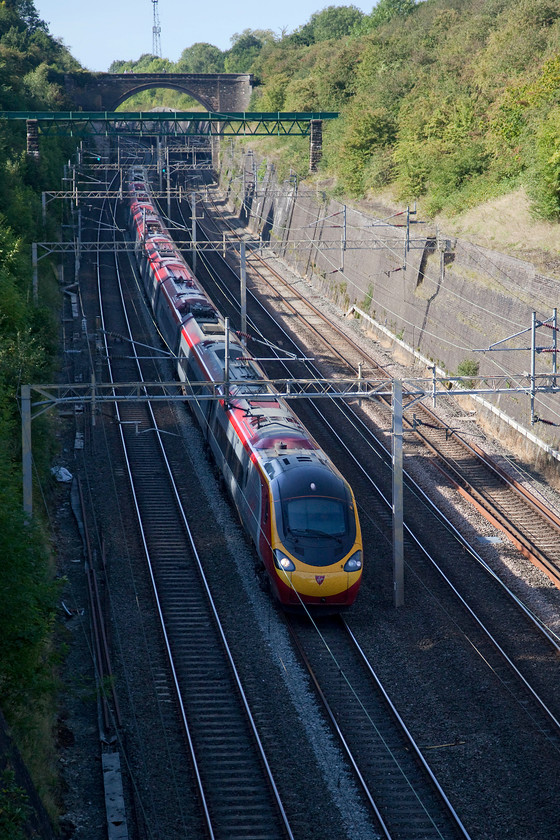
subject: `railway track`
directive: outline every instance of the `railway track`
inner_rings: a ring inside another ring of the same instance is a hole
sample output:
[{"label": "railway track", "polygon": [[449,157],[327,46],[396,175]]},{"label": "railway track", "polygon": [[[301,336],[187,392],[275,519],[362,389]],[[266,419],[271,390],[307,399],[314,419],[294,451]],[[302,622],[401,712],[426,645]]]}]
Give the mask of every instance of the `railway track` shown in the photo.
[{"label": "railway track", "polygon": [[[167,454],[163,436],[168,417],[164,408],[153,410],[145,403],[127,403],[116,408],[135,512],[151,580],[171,675],[171,682],[189,749],[192,772],[198,790],[200,833],[213,838],[292,837],[291,831],[254,721],[204,576],[201,558],[193,540],[183,502],[173,477],[173,466]],[[133,334],[126,311],[124,291],[116,296],[114,282],[100,274],[99,289],[102,326],[105,333]],[[134,358],[112,358],[106,346],[112,381],[141,381],[142,371]]]},{"label": "railway track", "polygon": [[[560,516],[535,494],[507,473],[480,447],[463,439],[458,432],[420,401],[414,404],[414,419],[403,418],[409,439],[413,437],[423,445],[427,453],[450,482],[489,522],[505,534],[521,553],[543,572],[560,588]],[[327,376],[356,376],[360,370],[364,375],[381,376],[390,380],[390,373],[366,353],[346,331],[338,327],[299,289],[301,282],[296,276],[291,283],[254,250],[247,257],[247,279],[265,303],[304,324],[310,335],[310,346],[317,356],[317,364]],[[233,240],[239,239],[239,233],[231,229],[226,234]],[[386,422],[390,424],[390,404],[380,397],[387,407]],[[229,262],[237,265],[230,251]]]},{"label": "railway track", "polygon": [[455,487],[484,517],[507,536],[520,552],[551,579],[556,586],[560,588],[560,517],[525,487],[510,476],[475,444],[468,442],[444,424],[424,406],[421,414],[427,418],[413,431],[427,448],[437,456],[436,464]]},{"label": "railway track", "polygon": [[290,632],[336,733],[359,781],[365,797],[374,814],[381,836],[390,840],[453,840],[469,836],[433,774],[347,623],[341,618],[315,624],[307,620],[289,617],[287,621]]}]

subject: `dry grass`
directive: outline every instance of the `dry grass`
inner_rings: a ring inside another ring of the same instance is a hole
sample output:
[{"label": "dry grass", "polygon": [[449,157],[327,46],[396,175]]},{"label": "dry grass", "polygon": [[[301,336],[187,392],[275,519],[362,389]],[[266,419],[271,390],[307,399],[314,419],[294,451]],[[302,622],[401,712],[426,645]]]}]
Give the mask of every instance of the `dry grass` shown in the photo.
[{"label": "dry grass", "polygon": [[520,189],[512,193],[488,201],[459,216],[450,218],[443,216],[437,218],[436,222],[442,231],[492,249],[512,254],[513,256],[533,262],[537,267],[546,272],[560,275],[560,225],[536,220],[531,216],[529,200],[524,190]]}]

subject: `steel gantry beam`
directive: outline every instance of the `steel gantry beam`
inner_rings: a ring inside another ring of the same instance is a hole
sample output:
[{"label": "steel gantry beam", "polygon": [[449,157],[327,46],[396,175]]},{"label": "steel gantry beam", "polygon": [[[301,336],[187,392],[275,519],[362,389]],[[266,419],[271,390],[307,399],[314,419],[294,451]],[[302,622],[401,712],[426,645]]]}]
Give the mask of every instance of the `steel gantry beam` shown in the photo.
[{"label": "steel gantry beam", "polygon": [[[413,407],[417,401],[426,397],[526,393],[560,393],[557,374],[539,374],[534,377],[526,373],[516,376],[425,378],[413,378],[400,381],[395,394],[395,381],[377,378],[295,379],[291,378],[252,380],[248,383],[214,382],[188,382],[191,393],[186,393],[183,384],[177,381],[112,383],[96,382],[84,383],[23,385],[21,389],[23,496],[24,513],[32,515],[32,488],[31,421],[54,406],[77,406],[92,405],[92,417],[101,405],[122,402],[206,401],[230,399],[252,402],[275,401],[279,398],[294,400],[303,399],[360,400],[384,397],[393,399],[393,429],[397,436],[402,434],[402,412]],[[399,447],[403,444],[399,438],[395,453],[397,467],[400,463]],[[394,597],[400,601],[400,586]],[[481,382],[479,387],[473,387],[473,380]],[[32,401],[32,392],[38,397]],[[541,383],[535,386],[534,379]]]},{"label": "steel gantry beam", "polygon": [[[85,252],[103,251],[126,252],[134,251],[137,246],[132,242],[90,242],[80,241],[79,246],[80,251]],[[195,244],[191,240],[185,241],[174,240],[174,244],[181,250],[192,250],[194,244],[197,251],[222,251],[224,246],[224,239],[219,240],[198,240]],[[74,252],[77,246],[75,241],[33,243],[46,254]],[[348,249],[357,248],[378,249],[384,247],[393,247],[402,246],[404,240],[386,241],[382,243],[365,240],[350,240],[345,244]],[[340,250],[340,243],[334,240],[328,242],[310,239],[303,239],[289,243],[295,246],[311,246],[320,251],[335,250]],[[240,249],[242,244],[247,248],[260,249],[269,245],[279,244],[273,240],[269,243],[261,239],[247,240],[232,240],[226,239],[226,247],[230,249]]]},{"label": "steel gantry beam", "polygon": [[[32,403],[33,417],[58,404],[91,402],[102,403],[175,400],[182,401],[206,401],[224,398],[224,389],[229,383],[229,395],[231,399],[253,401],[284,399],[367,399],[392,396],[392,379],[359,377],[251,379],[250,383],[202,382],[189,382],[188,386],[192,393],[184,393],[184,384],[177,380],[152,382],[43,384],[25,386],[42,398]],[[423,398],[476,395],[485,396],[518,393],[531,394],[532,377],[528,372],[515,375],[474,376],[435,378],[431,377],[402,379],[404,409]],[[560,393],[560,376],[552,373],[534,374],[539,393]],[[265,361],[256,356],[255,361]],[[168,355],[162,351],[161,356]]]},{"label": "steel gantry beam", "polygon": [[33,111],[0,111],[0,120],[35,122],[42,134],[81,135],[85,133],[104,136],[123,133],[136,136],[156,135],[189,136],[310,136],[312,123],[339,118],[338,112],[216,112],[209,111],[175,112],[91,112],[79,111],[57,112]]}]

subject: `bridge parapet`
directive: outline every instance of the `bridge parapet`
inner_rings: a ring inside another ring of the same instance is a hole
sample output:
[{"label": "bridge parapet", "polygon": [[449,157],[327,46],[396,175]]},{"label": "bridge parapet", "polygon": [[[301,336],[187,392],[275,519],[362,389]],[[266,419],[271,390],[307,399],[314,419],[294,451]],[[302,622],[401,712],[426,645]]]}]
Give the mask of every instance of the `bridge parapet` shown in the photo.
[{"label": "bridge parapet", "polygon": [[87,111],[113,111],[131,96],[142,91],[155,88],[164,88],[173,89],[190,96],[210,111],[240,112],[248,110],[253,84],[253,76],[249,74],[192,74],[170,73],[94,73],[80,72],[65,74],[64,83],[66,92],[77,108]]}]

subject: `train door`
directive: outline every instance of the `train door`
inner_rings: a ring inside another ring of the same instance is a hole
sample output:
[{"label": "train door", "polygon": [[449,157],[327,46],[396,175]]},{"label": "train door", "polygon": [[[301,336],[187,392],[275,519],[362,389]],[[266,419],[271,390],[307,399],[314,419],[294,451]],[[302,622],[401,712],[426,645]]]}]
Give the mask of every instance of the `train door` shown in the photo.
[{"label": "train door", "polygon": [[258,546],[260,524],[261,518],[261,498],[262,494],[260,473],[255,463],[250,459],[248,465],[246,482],[242,492],[243,520],[246,525],[247,530],[255,545]]}]

